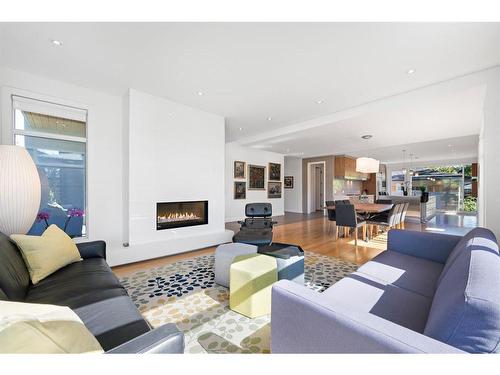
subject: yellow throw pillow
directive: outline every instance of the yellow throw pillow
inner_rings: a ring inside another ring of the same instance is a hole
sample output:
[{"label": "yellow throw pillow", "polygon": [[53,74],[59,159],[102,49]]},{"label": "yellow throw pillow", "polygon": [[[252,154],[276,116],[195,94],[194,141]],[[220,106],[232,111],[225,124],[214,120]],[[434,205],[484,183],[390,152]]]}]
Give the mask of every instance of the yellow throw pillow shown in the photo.
[{"label": "yellow throw pillow", "polygon": [[50,225],[41,236],[20,235],[14,234],[9,237],[18,245],[29,272],[32,283],[36,284],[43,279],[59,269],[71,263],[82,260],[80,254],[74,242],[65,232],[55,225]]},{"label": "yellow throw pillow", "polygon": [[68,307],[61,306],[4,301],[0,301],[0,353],[5,354],[21,353],[28,354],[87,353],[102,353],[103,349],[95,338],[88,330],[77,315]]}]

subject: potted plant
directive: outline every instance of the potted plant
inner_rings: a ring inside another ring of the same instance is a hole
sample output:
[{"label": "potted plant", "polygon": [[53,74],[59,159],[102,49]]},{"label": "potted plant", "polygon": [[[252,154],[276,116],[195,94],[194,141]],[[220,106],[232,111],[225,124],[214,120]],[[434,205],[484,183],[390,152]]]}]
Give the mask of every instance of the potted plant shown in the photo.
[{"label": "potted plant", "polygon": [[429,199],[429,194],[430,193],[426,192],[426,187],[424,186],[419,186],[420,192],[421,190],[421,195],[420,202],[423,203],[427,203]]}]

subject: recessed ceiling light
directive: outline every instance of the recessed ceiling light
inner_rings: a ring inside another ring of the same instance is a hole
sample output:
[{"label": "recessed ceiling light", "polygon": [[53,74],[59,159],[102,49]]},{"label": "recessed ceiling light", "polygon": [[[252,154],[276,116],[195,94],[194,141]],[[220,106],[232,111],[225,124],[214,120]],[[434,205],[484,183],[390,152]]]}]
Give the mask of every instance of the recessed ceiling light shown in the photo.
[{"label": "recessed ceiling light", "polygon": [[63,42],[59,40],[52,39],[51,41],[52,43],[53,44],[57,46],[62,46],[63,44]]},{"label": "recessed ceiling light", "polygon": [[414,69],[410,69],[406,71],[406,73],[412,75],[410,74],[414,74],[416,70]]},{"label": "recessed ceiling light", "polygon": [[268,121],[272,121],[272,117],[268,117],[267,120]]},{"label": "recessed ceiling light", "polygon": [[239,131],[242,131],[244,129],[241,127],[240,126]]},{"label": "recessed ceiling light", "polygon": [[371,139],[373,136],[369,134],[361,136],[361,138],[367,140],[367,139]]},{"label": "recessed ceiling light", "polygon": [[197,94],[199,96],[203,96],[203,92],[202,91],[198,91]]},{"label": "recessed ceiling light", "polygon": [[317,99],[316,104],[321,104],[325,101],[321,100],[318,100]]}]

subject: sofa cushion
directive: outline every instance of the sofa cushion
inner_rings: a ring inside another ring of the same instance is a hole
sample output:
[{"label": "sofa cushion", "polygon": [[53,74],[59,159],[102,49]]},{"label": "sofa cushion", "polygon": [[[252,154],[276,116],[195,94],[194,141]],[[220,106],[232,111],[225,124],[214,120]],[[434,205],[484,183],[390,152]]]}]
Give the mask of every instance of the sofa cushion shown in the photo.
[{"label": "sofa cushion", "polygon": [[109,267],[103,258],[89,258],[79,262],[73,263],[59,270],[30,288],[26,297],[27,302],[47,303],[68,306],[78,315],[88,329],[97,339],[105,351],[109,350],[141,334],[149,331],[150,327],[141,315],[127,293]]},{"label": "sofa cushion", "polygon": [[385,251],[380,254],[359,268],[357,272],[375,277],[377,279],[382,280],[386,283],[396,286],[432,299],[435,293],[436,285],[438,279],[443,269],[443,264],[403,254],[393,251]]},{"label": "sofa cushion", "polygon": [[[116,277],[112,272],[104,259],[100,258],[90,258],[79,262],[68,265],[41,281],[36,285],[31,286],[26,297],[27,302],[47,303],[54,304],[60,304],[74,308],[78,307],[86,303],[101,299],[98,292],[113,289],[124,289]],[[125,290],[116,292],[120,295],[126,294]]]},{"label": "sofa cushion", "polygon": [[97,339],[105,351],[116,347],[144,333],[149,332],[151,328],[141,315],[136,307],[128,295],[122,295],[105,299],[79,307],[74,310],[88,329]]},{"label": "sofa cushion", "polygon": [[495,236],[491,231],[483,228],[476,228],[463,238],[453,251],[444,267],[443,274],[436,291],[432,304],[424,334],[438,340],[468,352],[475,353],[483,353],[500,352],[500,293],[499,289],[500,281],[500,258]]},{"label": "sofa cushion", "polygon": [[44,304],[33,304],[21,302],[0,301],[0,353],[19,353],[30,354],[39,353],[46,354],[69,353],[102,353],[102,349],[95,337],[91,334],[77,315],[69,307]]},{"label": "sofa cushion", "polygon": [[81,257],[77,247],[71,238],[60,228],[52,223],[44,232],[41,236],[37,236],[13,234],[9,237],[18,245],[29,272],[32,283],[36,284],[41,280],[63,267],[71,263],[81,261]]},{"label": "sofa cushion", "polygon": [[10,239],[10,238],[2,233],[0,233],[0,289],[3,293],[0,293],[0,299],[6,298],[15,301],[23,301],[26,295],[30,281],[29,274],[23,259],[16,245]]},{"label": "sofa cushion", "polygon": [[478,232],[481,232],[487,229],[481,228],[476,228],[478,229],[472,230],[462,237],[461,239],[451,252],[446,261],[442,272],[438,280],[438,284],[439,284],[450,268],[461,254],[467,249],[468,245],[472,243],[471,241],[477,236]]},{"label": "sofa cushion", "polygon": [[354,272],[338,282],[324,292],[323,295],[333,303],[350,308],[357,311],[370,313],[412,330],[420,333],[424,330],[432,300],[424,296],[393,285],[378,281],[374,278],[358,272]]}]

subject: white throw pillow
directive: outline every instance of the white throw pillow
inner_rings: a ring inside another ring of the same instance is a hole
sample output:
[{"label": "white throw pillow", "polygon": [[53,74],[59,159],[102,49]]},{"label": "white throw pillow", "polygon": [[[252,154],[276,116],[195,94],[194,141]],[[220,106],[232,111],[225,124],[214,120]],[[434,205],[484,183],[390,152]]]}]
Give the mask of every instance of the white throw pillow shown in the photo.
[{"label": "white throw pillow", "polygon": [[77,315],[68,307],[43,304],[35,304],[19,302],[0,301],[0,353],[4,354],[21,353],[27,354],[88,353],[102,353],[103,350],[96,338],[91,334]]}]

